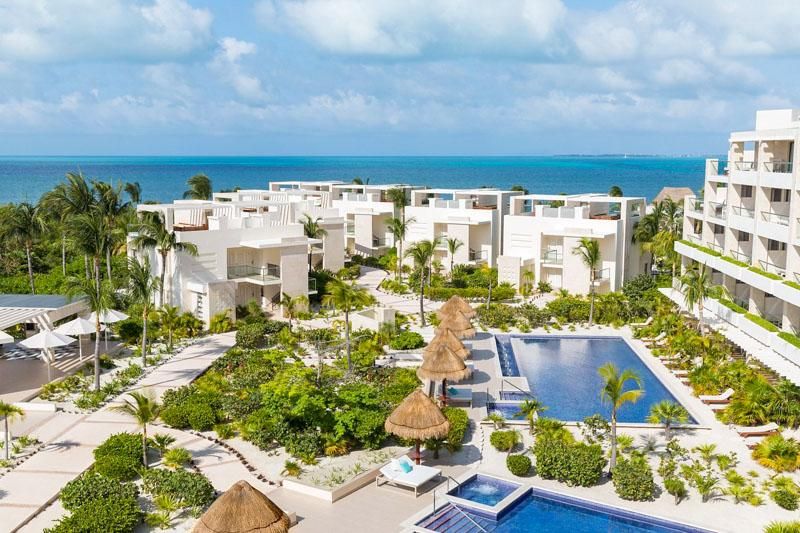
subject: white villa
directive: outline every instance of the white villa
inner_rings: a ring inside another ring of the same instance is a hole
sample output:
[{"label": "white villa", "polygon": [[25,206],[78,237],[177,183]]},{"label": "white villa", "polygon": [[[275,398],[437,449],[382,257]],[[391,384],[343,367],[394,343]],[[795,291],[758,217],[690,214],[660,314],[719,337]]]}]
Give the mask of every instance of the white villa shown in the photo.
[{"label": "white villa", "polygon": [[[296,296],[317,292],[313,281],[308,276],[309,254],[313,265],[336,271],[344,265],[344,221],[336,210],[323,207],[319,196],[303,192],[275,192],[259,190],[242,190],[231,193],[215,193],[212,201],[179,200],[169,204],[142,204],[137,207],[140,212],[158,212],[163,218],[168,230],[175,231],[178,242],[191,242],[199,249],[196,257],[174,252],[168,256],[165,295],[168,302],[194,314],[208,324],[213,315],[256,300],[265,308],[276,305],[283,293]],[[319,220],[328,233],[323,239],[307,239],[300,221],[306,214]],[[154,273],[160,272],[161,257],[154,249],[149,255]],[[129,246],[130,254],[137,253]]]},{"label": "white villa", "polygon": [[532,194],[512,197],[512,211],[504,219],[502,255],[498,259],[498,277],[500,282],[508,282],[517,287],[521,284],[524,271],[533,271],[536,281],[548,282],[555,289],[564,289],[576,293],[587,293],[589,272],[579,256],[573,253],[581,238],[588,237],[598,241],[600,246],[601,264],[595,274],[596,289],[601,292],[618,290],[626,280],[648,271],[649,266],[638,245],[634,243],[632,237],[635,225],[645,213],[645,199],[640,197],[612,197],[600,194],[554,195]]}]

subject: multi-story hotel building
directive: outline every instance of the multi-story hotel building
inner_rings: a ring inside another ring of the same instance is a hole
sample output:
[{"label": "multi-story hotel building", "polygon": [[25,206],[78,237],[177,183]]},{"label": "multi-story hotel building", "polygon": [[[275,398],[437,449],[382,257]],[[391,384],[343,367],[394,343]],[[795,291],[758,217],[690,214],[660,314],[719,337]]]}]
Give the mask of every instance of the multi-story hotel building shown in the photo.
[{"label": "multi-story hotel building", "polygon": [[547,282],[553,289],[565,289],[574,293],[588,293],[589,269],[574,251],[583,237],[599,242],[600,262],[595,273],[595,287],[598,292],[618,290],[626,280],[649,270],[649,265],[632,237],[635,225],[645,213],[645,199],[640,197],[611,197],[601,194],[555,195],[531,194],[513,197],[511,212],[504,220],[502,255],[498,258],[498,277],[500,282],[508,282],[519,288],[525,271],[533,271],[535,281]]}]

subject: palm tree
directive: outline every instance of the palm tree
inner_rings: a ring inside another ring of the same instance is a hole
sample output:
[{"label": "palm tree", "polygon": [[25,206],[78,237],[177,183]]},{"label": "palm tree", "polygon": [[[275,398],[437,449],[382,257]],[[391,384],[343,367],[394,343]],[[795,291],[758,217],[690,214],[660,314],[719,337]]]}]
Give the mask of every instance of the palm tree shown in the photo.
[{"label": "palm tree", "polygon": [[22,408],[2,401],[0,401],[0,415],[4,420],[4,425],[5,443],[4,447],[5,451],[5,460],[8,461],[10,457],[11,435],[9,428],[9,422],[19,418],[19,419],[24,418],[25,414]]},{"label": "palm tree", "polygon": [[426,326],[424,311],[424,291],[426,275],[426,271],[431,260],[434,254],[435,244],[431,241],[422,240],[415,243],[406,251],[406,256],[411,257],[416,269],[419,273],[419,295],[420,317],[422,327]]},{"label": "palm tree", "polygon": [[660,424],[664,426],[665,440],[670,441],[670,432],[672,425],[678,423],[685,424],[688,420],[688,413],[684,407],[674,402],[668,400],[664,400],[652,406],[649,415],[647,419],[648,423],[655,424]]},{"label": "palm tree", "polygon": [[[321,217],[317,217],[316,219],[312,219],[308,213],[304,213],[304,217],[301,221],[305,236],[309,239],[321,239],[327,236],[328,234],[327,230],[321,226]],[[312,247],[310,242],[308,245],[308,269],[310,273],[312,270]]]},{"label": "palm tree", "polygon": [[[600,392],[601,399],[612,407],[610,420],[611,428],[611,445],[610,472],[615,467],[617,455],[617,412],[625,403],[635,403],[645,392],[641,387],[641,379],[632,369],[625,369],[621,373],[613,363],[609,362],[598,368],[598,373],[604,382]],[[633,382],[637,388],[626,389],[627,382]]]},{"label": "palm tree", "polygon": [[540,401],[532,398],[522,402],[515,416],[524,415],[529,424],[530,433],[532,434],[535,423],[539,413],[547,409]]},{"label": "palm tree", "polygon": [[703,335],[703,303],[705,299],[712,295],[713,290],[710,270],[703,263],[696,263],[689,267],[680,279],[681,289],[683,293],[686,306],[691,310],[696,306],[698,314],[698,329],[701,335]]},{"label": "palm tree", "polygon": [[454,256],[457,251],[463,246],[463,242],[457,238],[447,238],[446,240],[448,252],[450,257],[450,274],[452,278],[452,274],[454,266]]},{"label": "palm tree", "polygon": [[190,188],[183,193],[183,198],[187,199],[204,200],[210,200],[212,197],[212,184],[210,179],[207,175],[200,173],[194,175],[187,180],[187,184]]},{"label": "palm tree", "polygon": [[524,296],[529,296],[533,291],[535,280],[535,271],[529,268],[523,271],[521,277],[523,286],[521,292]]},{"label": "palm tree", "polygon": [[67,290],[70,295],[84,297],[89,308],[95,315],[95,329],[94,364],[94,372],[95,390],[100,390],[100,353],[101,321],[102,315],[113,307],[113,290],[109,281],[101,282],[98,277],[88,279],[81,277],[72,277],[67,280]]},{"label": "palm tree", "polygon": [[173,346],[173,334],[180,324],[180,311],[176,306],[164,305],[160,310],[158,314],[159,321],[162,329],[166,330],[167,334],[167,339],[168,349],[171,353]]},{"label": "palm tree", "polygon": [[348,283],[340,279],[333,279],[327,283],[327,294],[323,296],[322,303],[335,308],[344,313],[345,321],[345,340],[348,374],[352,373],[350,330],[351,327],[349,317],[351,312],[370,304],[372,299],[367,290],[359,286],[353,281]]},{"label": "palm tree", "polygon": [[624,196],[622,189],[618,186],[616,185],[612,185],[614,186],[611,186],[608,192],[608,196],[615,197],[620,197]]},{"label": "palm tree", "polygon": [[301,295],[293,297],[283,291],[280,303],[283,309],[285,315],[289,320],[289,330],[292,331],[292,321],[295,317],[301,308],[307,308],[309,301],[307,295]]},{"label": "palm tree", "polygon": [[589,269],[590,290],[590,302],[589,327],[592,326],[593,320],[595,293],[595,281],[597,268],[601,260],[601,255],[598,241],[587,237],[582,237],[577,245],[573,250],[573,254],[580,256],[585,266]]},{"label": "palm tree", "polygon": [[147,363],[146,359],[147,353],[147,332],[148,319],[155,297],[159,290],[160,286],[160,279],[152,275],[149,258],[145,256],[142,262],[134,258],[129,258],[128,263],[128,277],[129,281],[128,292],[134,302],[139,303],[142,307],[142,316],[143,328],[141,344],[142,360],[142,366],[145,367]]},{"label": "palm tree", "polygon": [[132,242],[133,246],[138,249],[154,249],[161,255],[161,264],[159,294],[159,305],[165,305],[164,296],[167,261],[170,252],[181,252],[194,257],[198,254],[197,246],[193,243],[177,241],[176,231],[168,231],[162,216],[155,217],[151,216],[145,218]]},{"label": "palm tree", "polygon": [[127,182],[124,186],[124,191],[128,196],[132,204],[137,205],[141,202],[141,196],[142,190],[140,184],[137,182]]},{"label": "palm tree", "polygon": [[0,235],[5,239],[24,248],[26,254],[28,275],[31,293],[35,294],[35,283],[33,270],[32,253],[33,246],[43,235],[48,227],[42,208],[38,205],[33,205],[27,202],[22,202],[3,212],[3,219],[0,223]]},{"label": "palm tree", "polygon": [[403,249],[403,242],[405,239],[409,226],[416,221],[414,217],[407,220],[404,218],[390,218],[387,222],[387,229],[392,234],[397,250],[397,259],[398,259],[396,275],[398,281],[402,281],[402,259],[404,258]]},{"label": "palm tree", "polygon": [[405,221],[406,192],[404,188],[394,188],[387,191],[386,194],[387,199],[394,204],[395,209],[400,212],[400,219]]},{"label": "palm tree", "polygon": [[134,391],[128,393],[128,396],[121,405],[111,407],[111,410],[120,413],[125,414],[133,418],[142,430],[143,462],[144,467],[148,468],[147,451],[147,425],[153,423],[159,418],[161,407],[151,392],[144,393]]},{"label": "palm tree", "polygon": [[93,185],[96,192],[97,200],[97,208],[105,220],[105,225],[109,233],[107,239],[105,252],[107,275],[108,279],[112,281],[112,271],[111,258],[114,251],[124,242],[126,234],[124,226],[122,225],[124,220],[123,215],[129,208],[130,204],[122,200],[123,191],[121,183],[116,186],[109,183],[97,181],[93,181]]}]

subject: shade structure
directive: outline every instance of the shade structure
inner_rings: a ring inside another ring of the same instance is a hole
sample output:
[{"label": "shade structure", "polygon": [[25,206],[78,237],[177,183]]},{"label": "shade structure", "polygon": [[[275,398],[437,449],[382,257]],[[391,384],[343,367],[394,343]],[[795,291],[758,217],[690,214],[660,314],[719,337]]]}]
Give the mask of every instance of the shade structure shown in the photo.
[{"label": "shade structure", "polygon": [[438,346],[443,345],[447,347],[457,355],[463,359],[469,358],[470,350],[466,348],[459,338],[449,329],[439,329],[434,337],[430,342],[423,352],[424,357],[436,350]]},{"label": "shade structure", "polygon": [[415,459],[418,465],[420,461],[419,445],[420,441],[435,438],[445,438],[450,430],[450,423],[441,410],[421,389],[416,389],[401,402],[388,417],[385,423],[385,431],[399,437],[416,441],[416,448]]},{"label": "shade structure", "polygon": [[430,352],[424,357],[422,365],[417,370],[417,376],[421,379],[427,379],[433,381],[449,380],[454,381],[460,381],[467,378],[471,375],[471,370],[465,364],[463,359],[457,355],[448,347],[444,345],[439,345],[436,349]]},{"label": "shade structure", "polygon": [[[122,321],[130,317],[129,315],[113,309],[109,309],[102,312],[100,316],[100,322],[107,325]],[[96,320],[97,312],[93,312],[89,315],[88,320],[94,323]],[[108,350],[108,328],[105,331],[105,349]]]},{"label": "shade structure", "polygon": [[50,349],[57,347],[65,346],[75,342],[74,338],[57,333],[51,330],[43,330],[29,338],[19,342],[19,345],[31,349],[37,349],[41,350],[41,354],[47,365],[48,381],[51,381],[51,364],[54,358],[51,355]]},{"label": "shade structure", "polygon": [[218,498],[201,517],[192,530],[195,533],[284,533],[288,531],[290,526],[290,520],[287,514],[264,494],[253,487],[247,481],[239,480]]},{"label": "shade structure", "polygon": [[[80,340],[80,336],[95,333],[96,331],[96,326],[94,321],[93,321],[79,317],[71,321],[61,325],[54,330],[57,333],[65,335],[78,335],[79,355],[80,360],[82,360],[82,344]],[[105,329],[105,327],[101,325],[101,331]]]},{"label": "shade structure", "polygon": [[453,311],[452,314],[445,314],[436,330],[437,335],[447,329],[451,330],[454,335],[460,339],[471,338],[475,336],[475,330],[468,319],[460,311]]},{"label": "shade structure", "polygon": [[468,318],[473,318],[476,314],[476,312],[464,299],[457,295],[453,295],[444,303],[440,309],[440,311],[448,312],[452,310],[456,310],[461,312]]},{"label": "shade structure", "polygon": [[9,344],[14,342],[14,338],[10,335],[4,332],[5,331],[0,331],[0,345]]}]

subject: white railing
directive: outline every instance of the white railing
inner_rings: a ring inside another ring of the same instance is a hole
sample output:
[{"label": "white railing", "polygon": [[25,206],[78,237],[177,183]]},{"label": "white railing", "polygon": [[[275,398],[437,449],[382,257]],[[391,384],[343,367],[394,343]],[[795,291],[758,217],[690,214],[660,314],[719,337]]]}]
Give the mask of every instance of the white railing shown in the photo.
[{"label": "white railing", "polygon": [[755,210],[747,208],[740,206],[731,206],[730,208],[735,215],[747,218],[754,218],[755,214]]},{"label": "white railing", "polygon": [[730,253],[731,257],[732,257],[737,260],[745,263],[750,264],[751,259],[751,255],[741,252],[733,250],[731,250]]},{"label": "white railing", "polygon": [[789,225],[789,216],[776,213],[768,211],[761,211],[762,219],[766,222],[787,226]]},{"label": "white railing", "polygon": [[780,276],[785,277],[786,273],[786,267],[774,264],[765,260],[759,260],[759,262],[761,269],[772,274],[776,274]]}]

